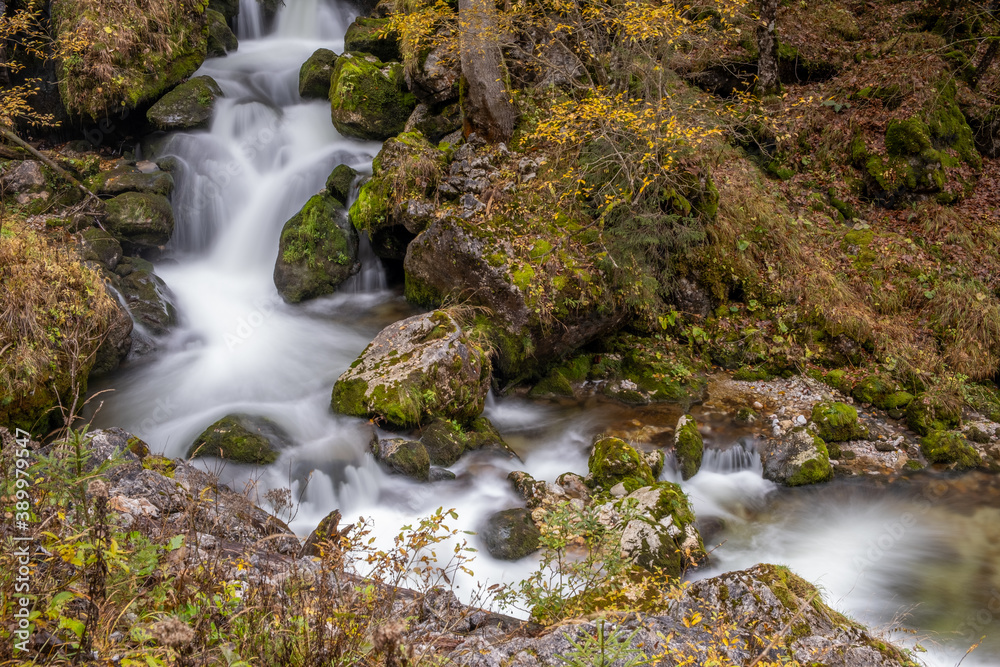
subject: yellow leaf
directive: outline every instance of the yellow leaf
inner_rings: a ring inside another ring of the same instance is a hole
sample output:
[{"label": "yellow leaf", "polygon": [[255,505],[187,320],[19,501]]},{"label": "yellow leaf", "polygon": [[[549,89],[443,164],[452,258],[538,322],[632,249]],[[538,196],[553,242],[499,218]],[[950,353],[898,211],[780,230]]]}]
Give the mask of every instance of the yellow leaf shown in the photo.
[{"label": "yellow leaf", "polygon": [[111,34],[113,31],[111,27],[107,26],[105,26],[104,29],[105,32],[109,34]]}]

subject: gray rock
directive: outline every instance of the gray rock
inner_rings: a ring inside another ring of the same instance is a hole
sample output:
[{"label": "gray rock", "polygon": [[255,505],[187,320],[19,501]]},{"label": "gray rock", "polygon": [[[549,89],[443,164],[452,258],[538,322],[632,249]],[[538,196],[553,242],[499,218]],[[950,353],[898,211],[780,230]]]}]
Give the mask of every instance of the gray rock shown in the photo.
[{"label": "gray rock", "polygon": [[790,486],[797,486],[826,481],[832,476],[832,468],[826,446],[822,439],[814,435],[805,427],[796,427],[783,434],[762,440],[758,445],[763,466],[763,474],[766,479]]},{"label": "gray rock", "polygon": [[105,222],[105,229],[120,241],[126,253],[135,254],[157,250],[168,242],[174,230],[174,220],[172,208],[167,198],[161,195],[133,192],[126,192],[106,202],[107,216]]},{"label": "gray rock", "polygon": [[223,96],[222,90],[212,77],[199,76],[179,85],[153,105],[147,113],[148,120],[160,130],[188,130],[208,127],[212,117],[216,99]]},{"label": "gray rock", "polygon": [[224,15],[212,9],[204,11],[208,27],[207,56],[212,57],[221,57],[238,49],[238,41],[236,36],[230,28]]},{"label": "gray rock", "polygon": [[99,228],[91,227],[81,233],[80,239],[81,251],[81,256],[84,260],[97,262],[110,271],[114,271],[123,255],[122,245],[109,233]]},{"label": "gray rock", "polygon": [[187,457],[206,456],[215,456],[238,463],[265,465],[272,463],[277,459],[279,450],[291,444],[291,439],[285,430],[272,420],[260,416],[238,413],[225,416],[208,427],[192,444],[187,453]]},{"label": "gray rock", "polygon": [[116,306],[107,332],[96,353],[95,360],[90,372],[90,377],[98,377],[109,373],[118,368],[121,362],[127,358],[132,346],[132,333],[134,325],[131,315],[125,306],[119,299],[117,292],[109,285],[106,285],[108,291]]},{"label": "gray rock", "polygon": [[525,509],[508,509],[496,513],[490,516],[480,534],[490,554],[495,558],[502,560],[517,560],[531,554],[538,549],[541,533],[533,521],[530,512]]},{"label": "gray rock", "polygon": [[123,276],[120,282],[121,293],[135,322],[139,323],[149,333],[155,336],[165,335],[177,322],[177,312],[173,302],[173,294],[162,280],[154,274],[152,264],[139,258],[127,257],[121,260],[116,268],[116,273]]},{"label": "gray rock", "polygon": [[314,52],[300,68],[299,77],[299,92],[301,97],[308,99],[328,99],[332,75],[338,56],[329,49],[321,48]]},{"label": "gray rock", "polygon": [[375,436],[372,441],[371,446],[372,452],[378,462],[390,472],[403,475],[421,481],[428,481],[430,473],[430,459],[427,452],[422,443],[418,441],[399,439],[379,439]]},{"label": "gray rock", "polygon": [[173,192],[174,182],[171,174],[158,169],[144,172],[136,167],[124,165],[109,171],[100,173],[88,179],[87,184],[92,191],[100,195],[116,195],[128,192],[139,192],[158,195],[168,196]]},{"label": "gray rock", "polygon": [[43,190],[46,185],[46,179],[40,162],[28,160],[8,164],[0,176],[0,186],[6,194],[34,193]]}]

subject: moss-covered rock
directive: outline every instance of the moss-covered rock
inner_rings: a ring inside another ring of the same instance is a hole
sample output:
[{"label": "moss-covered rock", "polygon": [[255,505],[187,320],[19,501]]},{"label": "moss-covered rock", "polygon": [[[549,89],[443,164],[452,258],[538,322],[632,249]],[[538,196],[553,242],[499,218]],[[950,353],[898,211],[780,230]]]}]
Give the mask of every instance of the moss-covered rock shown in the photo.
[{"label": "moss-covered rock", "polygon": [[448,135],[461,129],[463,120],[460,104],[454,103],[438,108],[433,108],[424,103],[419,103],[407,121],[404,132],[419,132],[433,142],[438,142]]},{"label": "moss-covered rock", "polygon": [[694,476],[700,468],[703,456],[704,446],[703,439],[699,431],[697,422],[689,415],[682,415],[677,423],[674,436],[674,444],[678,465],[683,479],[687,480]]},{"label": "moss-covered rock", "polygon": [[346,53],[337,59],[333,72],[329,93],[331,104],[333,124],[339,132],[345,136],[371,140],[385,140],[402,132],[409,117],[416,105],[416,98],[406,90],[402,67],[399,63],[383,63],[373,56],[353,53]]},{"label": "moss-covered rock", "polygon": [[588,484],[593,488],[602,489],[606,492],[621,482],[629,493],[641,487],[653,485],[655,480],[649,465],[638,451],[619,438],[609,437],[596,441],[588,461]]},{"label": "moss-covered rock", "polygon": [[491,449],[501,452],[510,451],[497,430],[488,419],[481,417],[474,420],[468,425],[463,425],[454,421],[442,420],[435,420],[421,430],[421,440],[427,451],[433,465],[446,466],[452,465],[467,451]]},{"label": "moss-covered rock", "polygon": [[173,178],[170,173],[158,170],[151,173],[144,173],[132,166],[124,165],[108,171],[99,173],[86,180],[86,186],[98,195],[116,195],[128,192],[137,192],[167,196],[172,193],[174,186]]},{"label": "moss-covered rock", "polygon": [[390,472],[406,476],[421,481],[427,481],[430,473],[430,459],[427,451],[421,442],[396,438],[379,440],[376,435],[371,444],[372,453],[380,464]]},{"label": "moss-covered rock", "polygon": [[932,431],[945,431],[958,427],[961,422],[961,406],[956,403],[931,393],[925,393],[918,396],[908,404],[905,415],[907,424],[910,429],[923,436],[929,435]]},{"label": "moss-covered rock", "polygon": [[272,420],[262,417],[243,414],[232,414],[224,417],[207,428],[188,449],[187,457],[214,456],[238,463],[266,465],[274,462],[278,456],[278,449],[291,443],[288,434]]},{"label": "moss-covered rock", "polygon": [[275,285],[285,301],[295,303],[333,293],[339,285],[361,268],[357,258],[359,240],[357,233],[348,220],[342,204],[329,194],[321,193],[311,198],[298,213],[285,223],[281,232],[278,255],[273,273]]},{"label": "moss-covered rock", "polygon": [[460,73],[455,59],[449,52],[447,41],[442,39],[441,43],[405,60],[405,74],[407,85],[421,102],[429,106],[431,110],[440,113],[445,105],[458,100]]},{"label": "moss-covered rock", "polygon": [[208,76],[200,76],[191,79],[175,88],[151,107],[147,113],[147,119],[160,130],[188,130],[208,127],[213,114],[216,100],[224,95],[215,80]]},{"label": "moss-covered rock", "polygon": [[981,457],[960,432],[953,431],[935,430],[923,437],[920,446],[922,454],[932,463],[953,464],[955,469],[962,470],[979,467],[982,463]]},{"label": "moss-covered rock", "polygon": [[779,437],[766,439],[759,445],[764,475],[766,479],[789,486],[805,485],[827,481],[833,476],[827,446],[820,437],[812,435],[805,427],[797,427]]},{"label": "moss-covered rock", "polygon": [[879,375],[868,375],[856,383],[851,391],[851,395],[858,401],[862,403],[869,404],[881,409],[886,409],[889,396],[895,393],[896,387],[895,383]]},{"label": "moss-covered rock", "polygon": [[204,2],[184,3],[160,3],[154,6],[117,3],[112,7],[102,0],[53,0],[50,12],[57,39],[83,38],[91,46],[80,53],[62,60],[57,67],[60,98],[69,114],[88,116],[96,120],[114,113],[141,107],[152,102],[196,71],[206,57],[208,36]]},{"label": "moss-covered rock", "polygon": [[621,549],[633,562],[653,572],[661,572],[671,576],[678,576],[691,566],[703,561],[707,557],[701,537],[694,524],[695,518],[687,497],[678,485],[667,482],[660,482],[653,485],[637,489],[615,504],[630,519],[622,532]]},{"label": "moss-covered rock", "polygon": [[350,219],[357,229],[368,234],[376,254],[386,258],[402,259],[403,255],[394,258],[398,251],[393,240],[402,233],[410,238],[424,230],[430,222],[434,206],[430,199],[446,165],[446,155],[428,142],[419,132],[401,134],[386,141],[373,162],[373,175],[362,187],[350,211]]},{"label": "moss-covered rock", "polygon": [[127,257],[119,262],[115,271],[122,275],[119,285],[121,293],[133,318],[147,333],[158,336],[166,334],[177,323],[177,312],[173,302],[173,295],[165,283],[154,273],[153,266],[148,262],[139,258]]},{"label": "moss-covered rock", "polygon": [[383,418],[390,426],[407,427],[429,422],[436,417],[468,424],[481,414],[490,383],[491,369],[488,353],[468,338],[450,314],[445,311],[436,311],[406,319],[384,329],[340,378],[333,389],[332,404],[334,410],[348,415]]},{"label": "moss-covered rock", "polygon": [[840,402],[823,401],[814,405],[811,418],[818,428],[818,435],[826,442],[845,442],[853,440],[866,440],[869,436],[868,428],[859,423],[857,410],[853,406]]},{"label": "moss-covered rock", "polygon": [[358,175],[357,171],[349,166],[344,164],[339,164],[330,174],[326,182],[326,191],[333,197],[340,202],[346,203],[349,201],[353,185]]},{"label": "moss-covered rock", "polygon": [[123,251],[121,243],[105,230],[92,226],[80,234],[81,248],[81,257],[86,261],[93,261],[99,263],[109,270],[113,271],[123,256]]},{"label": "moss-covered rock", "polygon": [[348,28],[344,38],[344,51],[369,54],[384,62],[402,62],[402,54],[400,50],[399,34],[389,31],[390,18],[374,18],[358,17]]},{"label": "moss-covered rock", "polygon": [[521,508],[500,511],[491,515],[479,534],[491,555],[500,560],[517,560],[531,554],[538,549],[541,533],[533,521],[529,511]]},{"label": "moss-covered rock", "polygon": [[174,219],[171,204],[167,198],[161,195],[132,192],[128,192],[106,201],[106,210],[105,229],[120,242],[125,252],[131,254],[139,254],[159,249],[169,241],[174,229]]},{"label": "moss-covered rock", "polygon": [[299,77],[299,93],[301,97],[308,99],[329,99],[331,81],[334,69],[338,56],[329,49],[322,48],[315,51],[300,68]]},{"label": "moss-covered rock", "polygon": [[208,32],[207,45],[207,57],[222,57],[238,49],[238,41],[236,36],[230,28],[224,15],[212,9],[206,9],[205,14]]},{"label": "moss-covered rock", "polygon": [[208,9],[213,10],[221,14],[227,23],[238,16],[239,12],[239,0],[209,0],[208,5]]}]

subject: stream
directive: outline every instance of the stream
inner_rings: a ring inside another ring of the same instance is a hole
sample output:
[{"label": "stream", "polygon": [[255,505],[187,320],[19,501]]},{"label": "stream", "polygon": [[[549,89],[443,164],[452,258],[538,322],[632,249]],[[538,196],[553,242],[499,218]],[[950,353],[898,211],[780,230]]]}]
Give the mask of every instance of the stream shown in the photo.
[{"label": "stream", "polygon": [[[238,52],[206,61],[197,74],[213,76],[223,90],[210,130],[172,134],[155,158],[174,157],[176,234],[156,269],[173,293],[181,321],[169,337],[157,341],[158,351],[129,363],[93,390],[114,390],[101,396],[94,427],[120,426],[169,456],[179,457],[207,426],[229,413],[242,412],[273,418],[296,442],[265,470],[206,459],[203,464],[235,488],[246,488],[260,500],[268,489],[288,487],[301,502],[289,525],[303,537],[331,510],[340,509],[347,521],[369,516],[386,545],[401,527],[441,506],[459,509],[458,528],[474,530],[494,511],[522,505],[505,478],[515,468],[552,482],[562,472],[586,473],[588,450],[595,436],[635,423],[673,426],[681,412],[677,405],[631,408],[594,398],[581,404],[489,397],[486,413],[525,463],[469,454],[452,468],[458,479],[424,484],[384,473],[367,452],[370,430],[366,421],[332,414],[328,403],[334,382],[382,327],[417,312],[389,285],[379,261],[362,242],[362,269],[333,296],[294,306],[283,303],[271,280],[281,227],[325,182],[333,167],[343,162],[367,174],[381,145],[340,137],[331,124],[329,103],[301,100],[297,91],[299,66],[320,46],[342,53],[343,36],[355,13],[347,6],[312,0],[288,2],[265,37],[257,0],[241,0]],[[707,451],[702,471],[682,485],[690,497],[709,546],[716,546],[708,567],[693,576],[702,577],[763,562],[784,564],[822,589],[830,605],[875,628],[912,627],[917,634],[895,632],[892,637],[911,646],[917,641],[929,651],[919,656],[930,665],[955,666],[969,646],[1000,628],[1000,485],[988,476],[936,477],[926,474],[891,483],[879,478],[840,480],[814,488],[782,489],[763,479],[751,438],[735,430],[729,417],[696,407],[692,413],[704,426]],[[534,569],[535,561],[498,562],[481,549],[473,566],[479,583],[514,582]],[[987,640],[962,665],[1000,665],[1000,642]],[[467,578],[457,583],[468,594],[474,582]],[[663,478],[680,481],[668,466]]]}]

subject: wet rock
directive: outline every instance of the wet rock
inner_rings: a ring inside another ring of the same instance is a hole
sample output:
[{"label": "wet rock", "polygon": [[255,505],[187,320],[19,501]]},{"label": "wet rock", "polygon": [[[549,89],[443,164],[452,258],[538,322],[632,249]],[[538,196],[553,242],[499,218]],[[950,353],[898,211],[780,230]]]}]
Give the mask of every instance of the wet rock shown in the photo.
[{"label": "wet rock", "polygon": [[188,130],[208,127],[212,117],[216,100],[223,96],[222,90],[212,77],[200,76],[191,79],[175,88],[151,107],[147,113],[148,120],[160,130]]},{"label": "wet rock", "polygon": [[[322,549],[331,547],[340,553],[340,540],[352,529],[352,525],[341,528],[339,524],[342,519],[341,511],[335,509],[322,519],[317,526],[308,536],[298,553],[299,558],[314,556],[319,557],[323,556]],[[327,556],[336,556],[328,553]]]},{"label": "wet rock", "polygon": [[207,53],[208,57],[222,57],[238,49],[238,41],[236,36],[230,28],[224,15],[209,8],[205,13],[208,29]]},{"label": "wet rock", "polygon": [[356,170],[345,164],[339,164],[331,173],[326,182],[326,191],[337,200],[345,203],[349,201],[353,186],[358,174]]},{"label": "wet rock", "polygon": [[173,304],[173,295],[164,282],[154,273],[152,264],[139,258],[125,257],[116,266],[116,274],[123,276],[119,283],[122,295],[133,319],[152,335],[159,336],[166,334],[177,322],[177,311]]},{"label": "wet rock", "polygon": [[652,485],[655,481],[651,468],[643,458],[632,446],[617,438],[610,437],[598,440],[594,445],[593,451],[588,460],[588,486],[609,490],[618,484],[624,484],[625,489],[632,491],[638,488]]},{"label": "wet rock", "polygon": [[334,67],[338,57],[334,52],[328,49],[322,48],[314,52],[305,63],[301,66],[299,74],[299,95],[306,99],[329,99],[330,85]]},{"label": "wet rock", "polygon": [[701,538],[695,526],[695,519],[687,498],[678,485],[667,482],[660,482],[648,487],[637,489],[616,503],[618,511],[628,519],[621,537],[621,551],[637,564],[651,571],[662,571],[673,576],[683,573],[689,566],[702,561],[707,557]]},{"label": "wet rock", "polygon": [[401,63],[383,63],[373,56],[355,53],[346,53],[336,60],[331,81],[330,92],[332,120],[335,127],[344,136],[370,140],[384,140],[401,133],[416,104],[413,94],[406,92]]},{"label": "wet rock", "polygon": [[961,409],[959,403],[944,400],[944,398],[927,393],[920,395],[911,401],[907,407],[905,415],[907,424],[913,431],[923,436],[928,435],[934,431],[953,429],[961,424]]},{"label": "wet rock", "polygon": [[432,466],[429,472],[428,481],[432,482],[445,481],[452,481],[457,479],[457,475],[453,472],[445,468]]},{"label": "wet rock", "polygon": [[759,445],[765,479],[790,486],[806,485],[826,481],[832,476],[832,470],[826,445],[822,439],[814,435],[805,427],[795,427],[783,435],[766,439]]},{"label": "wet rock", "polygon": [[83,231],[80,236],[81,256],[83,260],[96,262],[113,272],[123,255],[122,245],[114,237],[100,228],[92,227]]},{"label": "wet rock", "polygon": [[187,457],[214,456],[235,462],[258,465],[266,465],[274,462],[278,456],[278,450],[289,445],[291,440],[288,434],[277,424],[268,418],[244,414],[232,414],[224,417],[207,428],[188,449]]},{"label": "wet rock", "polygon": [[421,440],[427,449],[433,464],[448,466],[456,462],[464,452],[488,450],[510,458],[520,458],[509,447],[493,424],[486,418],[480,416],[465,426],[453,421],[435,420],[421,431]]},{"label": "wet rock", "polygon": [[445,311],[435,311],[394,323],[380,332],[359,358],[340,378],[333,389],[332,404],[335,411],[355,416],[378,417],[395,426],[406,427],[431,422],[435,417],[467,424],[481,414],[490,381],[491,369],[488,354],[467,337],[452,316]]},{"label": "wet rock", "polygon": [[869,433],[868,428],[859,423],[857,410],[853,407],[841,402],[825,401],[816,404],[813,408],[811,419],[818,426],[818,436],[827,442],[841,442],[868,439]]},{"label": "wet rock", "polygon": [[697,422],[689,415],[682,415],[676,425],[674,437],[674,446],[678,464],[684,480],[688,480],[698,472],[702,461],[704,446],[703,439],[699,431]]},{"label": "wet rock", "polygon": [[375,436],[371,444],[372,452],[378,462],[390,472],[410,477],[419,481],[428,481],[430,469],[430,460],[427,450],[421,442],[396,438],[392,439],[379,439]]},{"label": "wet rock", "polygon": [[529,510],[517,508],[500,511],[490,516],[479,534],[491,555],[500,560],[517,560],[531,554],[538,549],[541,534],[531,517]]},{"label": "wet rock", "polygon": [[390,23],[390,19],[358,17],[348,28],[344,38],[344,51],[369,54],[384,62],[397,62],[402,60],[398,34],[394,32],[389,33],[387,29]]},{"label": "wet rock", "polygon": [[112,170],[99,173],[87,180],[87,186],[98,195],[116,195],[128,192],[137,192],[158,195],[169,196],[173,190],[174,182],[170,173],[158,170],[150,172],[144,172],[134,166],[122,165]]},{"label": "wet rock", "polygon": [[98,377],[109,373],[118,368],[121,362],[127,358],[132,346],[132,333],[134,326],[132,318],[128,310],[119,300],[118,295],[113,288],[107,286],[108,291],[116,306],[111,316],[111,321],[107,332],[96,353],[94,364],[90,372],[90,377]]},{"label": "wet rock", "polygon": [[173,213],[169,200],[161,195],[132,192],[128,192],[106,201],[106,212],[105,229],[120,241],[125,252],[129,254],[138,254],[157,250],[168,242],[174,230],[174,220]]},{"label": "wet rock", "polygon": [[513,471],[507,475],[507,479],[511,484],[515,492],[521,499],[525,501],[528,508],[533,509],[542,505],[546,495],[546,489],[547,483],[543,480],[536,480],[529,473],[522,471]]},{"label": "wet rock", "polygon": [[932,463],[950,464],[955,470],[963,470],[979,467],[982,463],[982,458],[960,432],[938,430],[930,433],[921,439],[920,446],[921,453]]},{"label": "wet rock", "polygon": [[337,287],[361,269],[357,257],[359,239],[356,231],[347,219],[342,203],[329,194],[322,193],[311,198],[298,213],[285,223],[281,232],[278,255],[273,274],[275,285],[285,302],[294,303],[334,293]]}]

